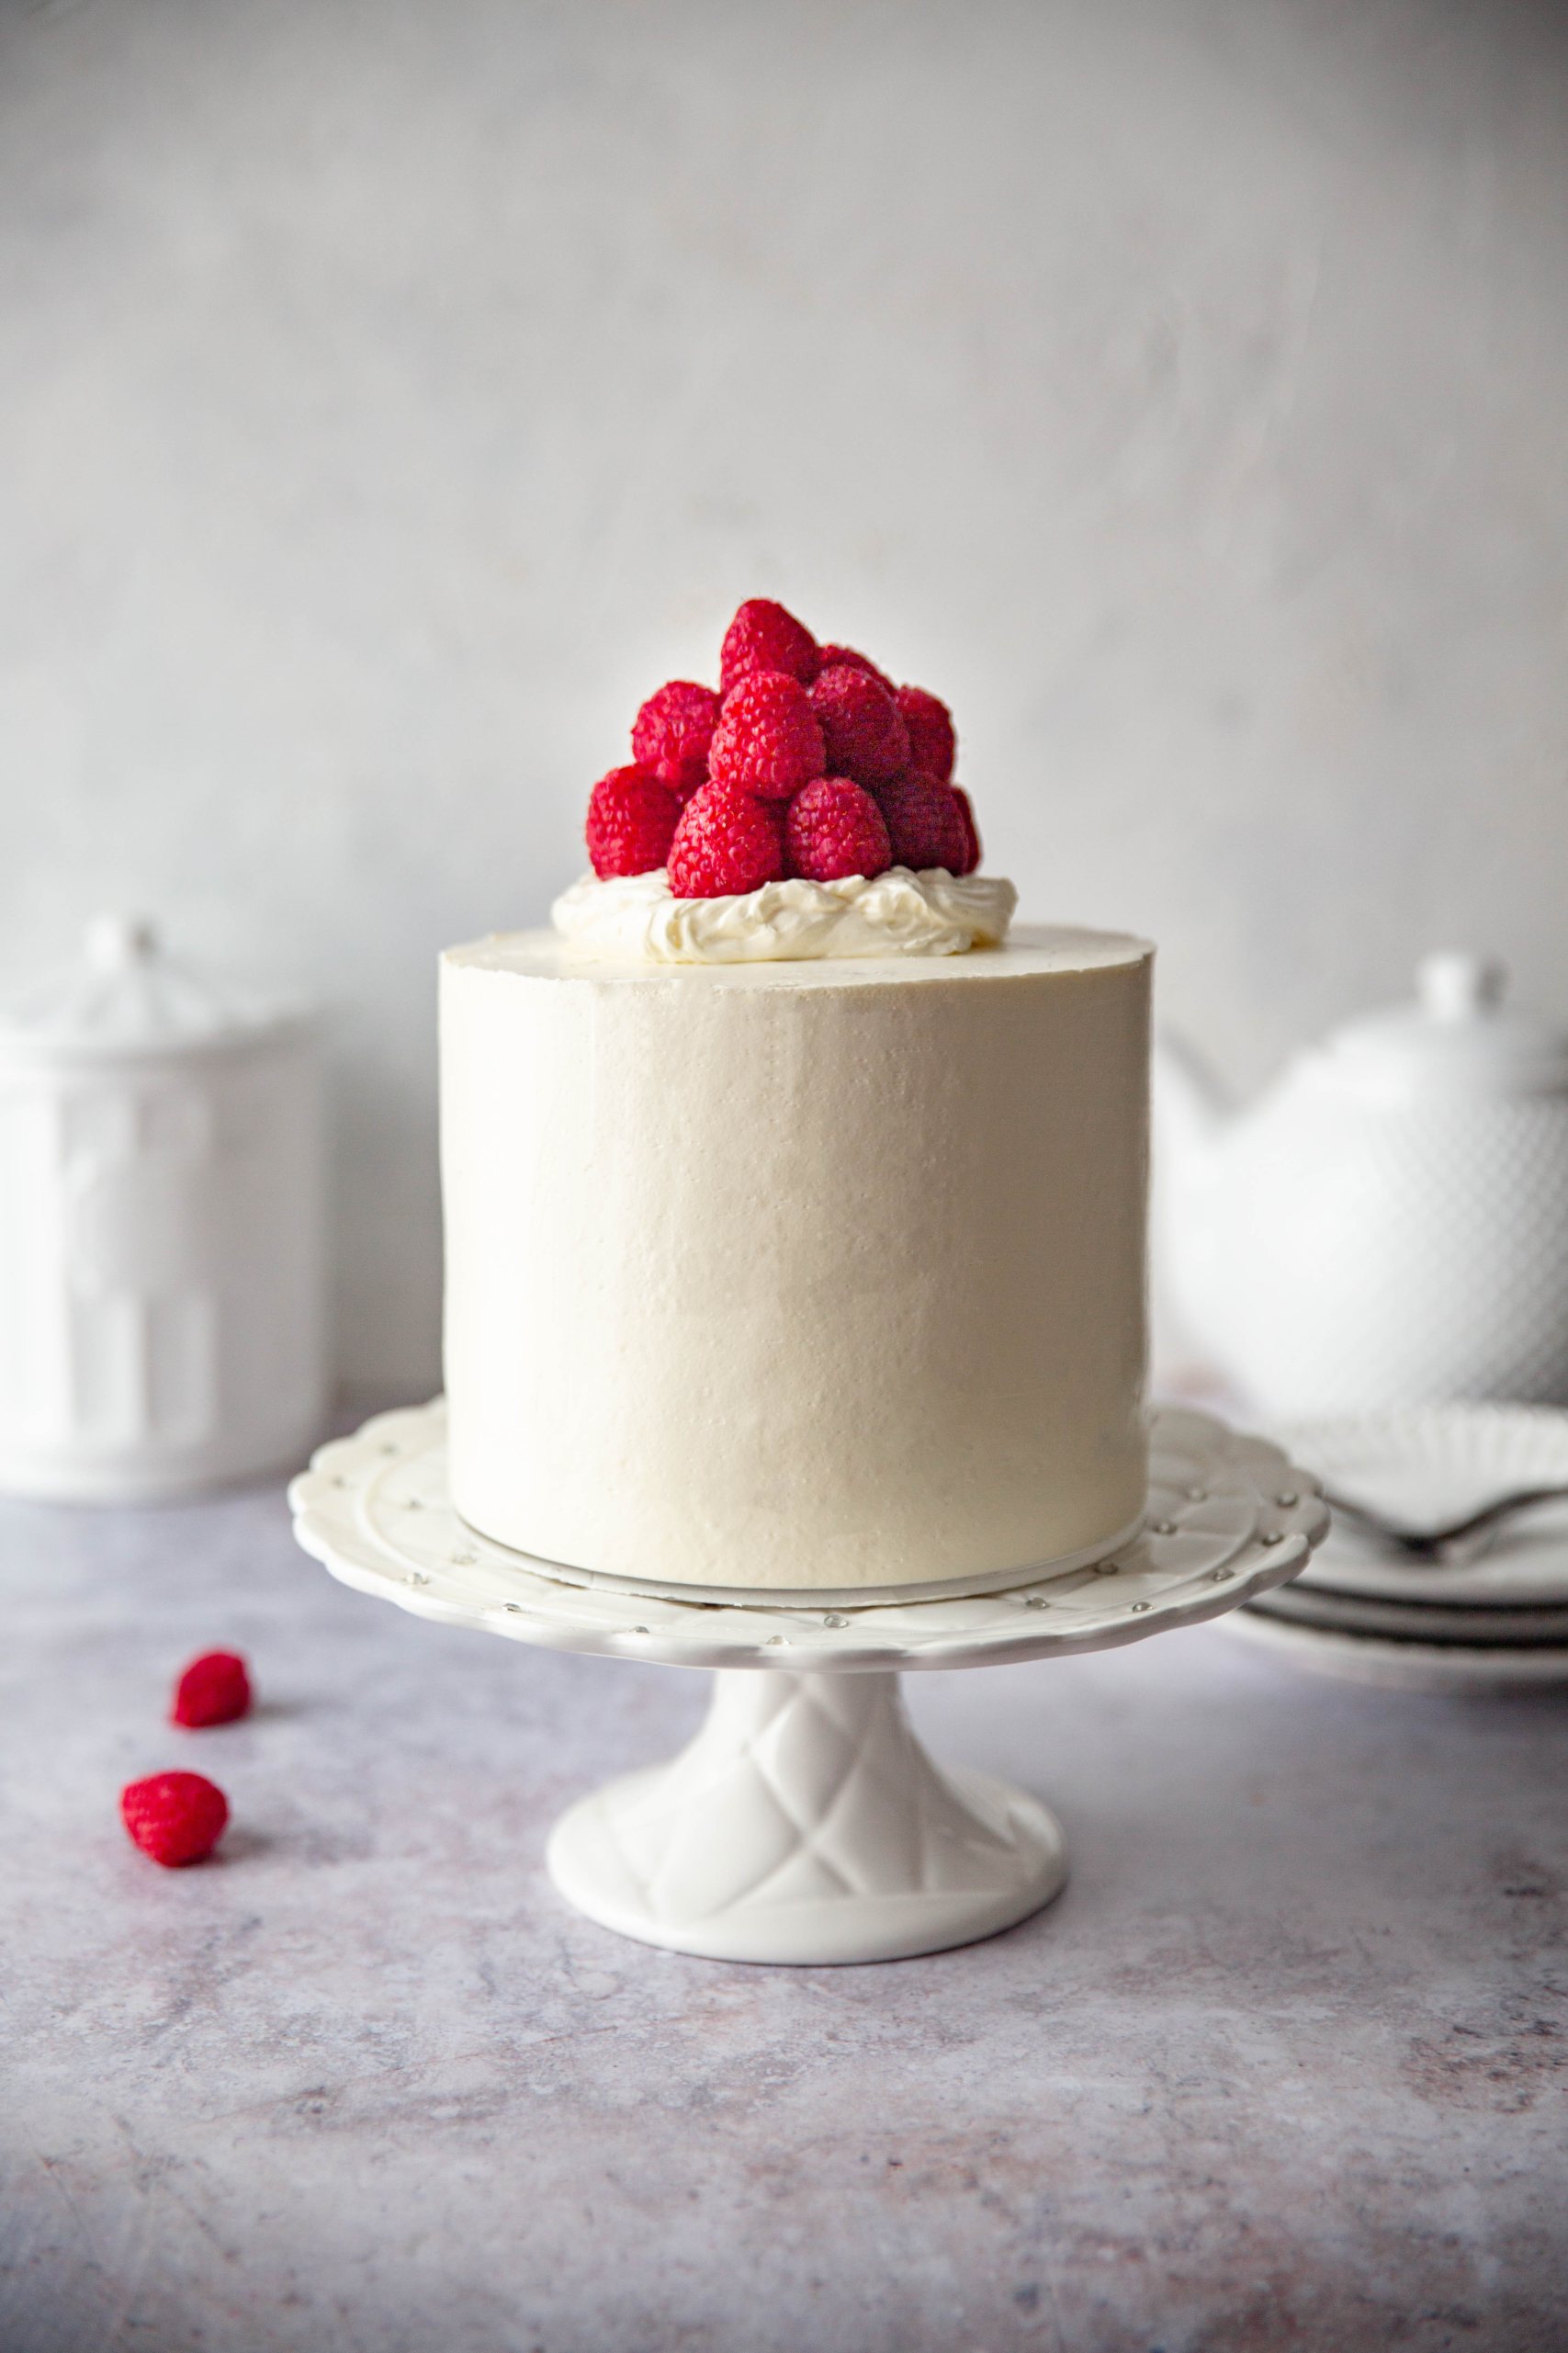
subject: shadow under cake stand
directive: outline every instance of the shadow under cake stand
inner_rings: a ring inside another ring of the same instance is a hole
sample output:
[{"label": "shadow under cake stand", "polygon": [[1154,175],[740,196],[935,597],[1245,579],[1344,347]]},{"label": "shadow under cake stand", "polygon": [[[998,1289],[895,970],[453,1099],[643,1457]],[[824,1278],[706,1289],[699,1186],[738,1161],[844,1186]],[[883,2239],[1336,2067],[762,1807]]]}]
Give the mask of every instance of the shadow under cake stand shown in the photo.
[{"label": "shadow under cake stand", "polygon": [[547,1863],[558,1889],[593,1920],[637,1940],[710,1959],[796,1964],[865,1963],[936,1951],[998,1932],[1050,1901],[1066,1879],[1066,1842],[1055,1818],[1038,1800],[965,1766],[937,1766],[917,1739],[900,1697],[899,1672],[1012,1663],[1105,1648],[1215,1617],[1298,1573],[1328,1525],[1314,1480],[1276,1447],[1184,1408],[1160,1411],[1152,1423],[1148,1507],[1141,1533],[1100,1562],[993,1595],[834,1609],[650,1598],[571,1583],[567,1572],[481,1538],[455,1514],[446,1488],[445,1406],[441,1403],[377,1416],[351,1438],[324,1445],[289,1489],[298,1542],[344,1583],[425,1617],[548,1647],[716,1670],[711,1711],[694,1739],[674,1760],[618,1778],[573,1804],[552,1832]]}]

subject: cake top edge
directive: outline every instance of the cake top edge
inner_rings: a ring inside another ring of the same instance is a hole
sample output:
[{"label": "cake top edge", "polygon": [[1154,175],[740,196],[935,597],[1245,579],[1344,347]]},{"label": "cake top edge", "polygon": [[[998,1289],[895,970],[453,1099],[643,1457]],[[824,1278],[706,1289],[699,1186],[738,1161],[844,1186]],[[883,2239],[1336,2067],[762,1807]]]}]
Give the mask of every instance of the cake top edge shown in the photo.
[{"label": "cake top edge", "polygon": [[447,970],[516,974],[520,977],[619,983],[636,980],[673,985],[700,980],[711,985],[800,987],[1011,977],[1020,973],[1090,971],[1145,964],[1156,954],[1155,943],[1140,935],[1061,923],[1014,923],[1005,942],[959,956],[887,959],[826,957],[807,961],[737,964],[653,964],[637,958],[584,960],[552,927],[493,933],[444,949],[440,961]]}]

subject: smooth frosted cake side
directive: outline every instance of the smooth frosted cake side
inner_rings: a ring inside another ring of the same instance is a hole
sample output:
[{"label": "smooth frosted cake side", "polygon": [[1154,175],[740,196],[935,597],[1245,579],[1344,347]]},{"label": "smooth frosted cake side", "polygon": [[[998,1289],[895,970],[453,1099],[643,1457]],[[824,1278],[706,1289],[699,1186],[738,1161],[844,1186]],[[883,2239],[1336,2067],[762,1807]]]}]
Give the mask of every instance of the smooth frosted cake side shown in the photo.
[{"label": "smooth frosted cake side", "polygon": [[1112,1542],[1138,1520],[1145,1496],[1145,1251],[1150,946],[1116,933],[1021,928],[1002,945],[946,956],[723,966],[584,962],[552,931],[502,936],[448,951],[441,962],[442,1151],[447,1250],[446,1329],[452,1493],[461,1515],[488,1536],[547,1561],[635,1581],[803,1594],[1005,1580]]}]

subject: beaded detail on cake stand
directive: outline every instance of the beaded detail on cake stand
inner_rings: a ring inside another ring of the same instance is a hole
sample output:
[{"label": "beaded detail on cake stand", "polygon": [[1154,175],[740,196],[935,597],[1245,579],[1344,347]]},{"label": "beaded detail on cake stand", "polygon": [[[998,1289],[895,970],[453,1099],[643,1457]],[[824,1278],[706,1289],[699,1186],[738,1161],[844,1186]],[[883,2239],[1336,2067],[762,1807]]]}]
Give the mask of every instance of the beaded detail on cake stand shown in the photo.
[{"label": "beaded detail on cake stand", "polygon": [[1103,1561],[995,1595],[836,1610],[647,1598],[568,1584],[541,1564],[476,1535],[455,1515],[446,1489],[446,1415],[441,1401],[372,1420],[355,1437],[324,1446],[289,1490],[299,1542],[344,1582],[424,1616],[547,1646],[716,1669],[711,1712],[696,1736],[674,1760],[624,1776],[577,1801],[552,1833],[547,1863],[558,1888],[592,1919],[638,1940],[716,1959],[790,1963],[869,1962],[932,1951],[997,1932],[1049,1902],[1067,1875],[1063,1833],[1040,1801],[967,1768],[935,1764],[912,1732],[898,1687],[900,1670],[992,1665],[1110,1646],[1215,1616],[1298,1573],[1328,1524],[1314,1482],[1273,1445],[1232,1432],[1205,1414],[1169,1408],[1153,1420],[1148,1509],[1142,1531]]}]

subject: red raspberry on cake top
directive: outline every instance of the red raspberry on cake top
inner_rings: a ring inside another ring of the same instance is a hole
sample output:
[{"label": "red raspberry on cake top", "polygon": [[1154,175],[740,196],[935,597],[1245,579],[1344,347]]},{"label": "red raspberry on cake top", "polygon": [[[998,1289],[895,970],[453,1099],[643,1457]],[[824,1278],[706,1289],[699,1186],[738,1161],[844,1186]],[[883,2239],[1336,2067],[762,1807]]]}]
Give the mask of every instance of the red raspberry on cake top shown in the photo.
[{"label": "red raspberry on cake top", "polygon": [[955,736],[949,708],[937,697],[916,686],[905,685],[897,689],[896,701],[906,726],[910,748],[909,766],[942,782],[951,781],[955,755]]},{"label": "red raspberry on cake top", "polygon": [[637,764],[686,798],[706,781],[709,746],[720,710],[720,696],[711,688],[691,681],[671,681],[642,704],[631,730],[631,748]]},{"label": "red raspberry on cake top", "polygon": [[709,775],[713,782],[736,786],[764,798],[784,798],[825,771],[827,761],[822,730],[806,688],[792,677],[778,672],[758,672],[743,676],[726,696],[709,752]]},{"label": "red raspberry on cake top", "polygon": [[953,786],[949,787],[958,806],[964,831],[964,864],[952,870],[956,874],[966,875],[975,872],[981,863],[982,847],[969,797],[963,788]]},{"label": "red raspberry on cake top", "polygon": [[809,690],[811,706],[822,729],[829,771],[872,787],[903,774],[910,764],[909,738],[894,697],[868,670],[841,664],[823,669]]},{"label": "red raspberry on cake top", "polygon": [[873,879],[893,863],[886,825],[872,796],[848,777],[834,775],[817,779],[801,789],[790,802],[784,820],[784,853],[789,874],[821,884],[857,875]]},{"label": "red raspberry on cake top", "polygon": [[711,782],[688,802],[676,829],[668,857],[669,886],[675,898],[711,898],[747,894],[785,876],[781,810],[737,786]]},{"label": "red raspberry on cake top", "polygon": [[592,790],[586,827],[587,848],[595,875],[601,879],[648,873],[664,865],[682,809],[680,794],[634,764],[611,771]]},{"label": "red raspberry on cake top", "polygon": [[726,634],[721,650],[721,691],[726,696],[739,679],[755,672],[780,672],[809,685],[820,665],[818,648],[813,635],[781,605],[768,599],[752,598],[740,605]]},{"label": "red raspberry on cake top", "polygon": [[969,846],[958,798],[949,786],[914,770],[878,790],[877,798],[886,823],[894,863],[916,872],[942,867],[954,876],[964,870]]},{"label": "red raspberry on cake top", "polygon": [[896,691],[892,679],[864,654],[850,647],[829,644],[818,647],[819,673],[832,667],[847,667],[864,671],[875,679],[891,696]]}]

